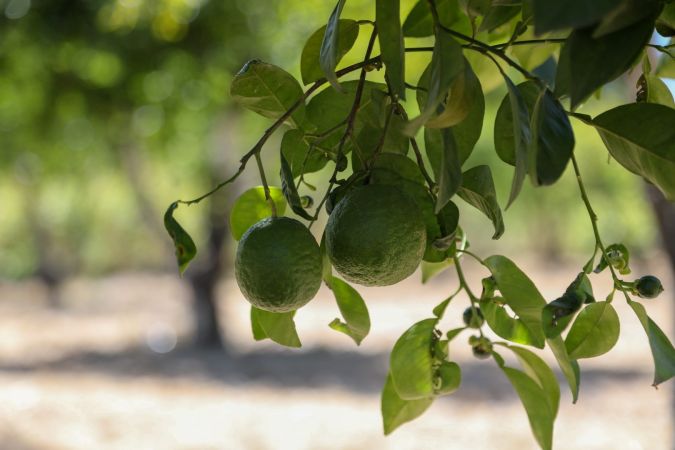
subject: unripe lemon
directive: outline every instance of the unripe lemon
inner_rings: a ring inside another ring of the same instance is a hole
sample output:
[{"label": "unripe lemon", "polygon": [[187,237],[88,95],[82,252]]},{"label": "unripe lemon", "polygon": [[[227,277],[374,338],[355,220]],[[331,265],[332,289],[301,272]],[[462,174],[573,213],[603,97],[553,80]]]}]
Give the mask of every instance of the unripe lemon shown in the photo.
[{"label": "unripe lemon", "polygon": [[235,273],[237,282],[243,295],[254,307],[273,312],[287,312],[295,310],[305,305],[315,296],[320,286],[322,277],[322,260],[318,244],[307,228],[296,220],[285,217],[263,219],[249,228],[240,239],[235,260]]},{"label": "unripe lemon", "polygon": [[327,253],[334,267],[346,280],[366,286],[383,286],[395,284],[411,275],[419,265],[423,256],[426,244],[426,229],[420,210],[414,201],[393,186],[376,184],[357,187],[348,193],[334,208],[327,223],[325,236]]}]

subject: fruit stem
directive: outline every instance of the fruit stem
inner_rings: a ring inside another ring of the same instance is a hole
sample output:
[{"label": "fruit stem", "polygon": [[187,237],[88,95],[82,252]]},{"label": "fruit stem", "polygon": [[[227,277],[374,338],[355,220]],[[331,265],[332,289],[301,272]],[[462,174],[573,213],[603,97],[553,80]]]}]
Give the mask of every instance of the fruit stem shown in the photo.
[{"label": "fruit stem", "polygon": [[[612,276],[615,287],[623,293],[627,301],[630,301],[630,297],[622,284],[622,280],[618,276],[607,256],[606,250],[602,242],[597,223],[598,222],[598,218],[592,207],[585,188],[577,161],[573,152],[571,159],[579,188],[581,197],[585,205],[591,222],[596,243],[596,247],[600,249],[601,253],[601,258],[603,258],[607,264]],[[610,298],[607,302],[611,302]]]},{"label": "fruit stem", "polygon": [[[465,290],[470,300],[471,304],[472,313],[476,318],[478,314],[478,306],[475,304],[478,302],[478,298],[474,295],[465,279],[463,271],[461,267],[460,261],[456,253],[453,255],[453,259],[456,270],[459,280],[461,288]],[[482,327],[478,329],[481,337],[483,337]]]},{"label": "fruit stem", "polygon": [[260,155],[260,152],[256,152],[255,157],[258,168],[263,186],[266,201],[267,201],[271,209],[272,213],[272,217],[277,217],[277,212],[275,203],[271,196],[264,169]]}]

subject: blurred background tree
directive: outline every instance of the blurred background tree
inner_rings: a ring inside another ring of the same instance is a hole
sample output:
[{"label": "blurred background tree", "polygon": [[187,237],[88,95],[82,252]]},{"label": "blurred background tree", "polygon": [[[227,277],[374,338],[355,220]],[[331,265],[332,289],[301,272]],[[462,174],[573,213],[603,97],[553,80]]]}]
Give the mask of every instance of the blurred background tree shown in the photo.
[{"label": "blurred background tree", "polygon": [[[0,0],[0,279],[39,278],[51,288],[54,305],[58,305],[58,286],[64,279],[76,276],[99,276],[122,270],[175,271],[171,246],[161,224],[162,212],[171,201],[199,194],[232,172],[238,159],[259,136],[267,123],[254,115],[232,107],[228,94],[231,77],[249,58],[261,58],[299,74],[299,55],[306,38],[328,18],[332,2],[289,0],[255,1],[157,0]],[[553,264],[587,251],[593,246],[586,215],[570,172],[555,188],[527,189],[506,215],[508,234],[497,244],[474,231],[471,243],[482,252],[530,252]],[[637,258],[649,256],[657,242],[657,232],[641,181],[616,164],[607,165],[605,149],[591,129],[578,129],[577,151],[587,174],[589,187],[600,212],[602,231],[609,241],[623,241]],[[256,183],[244,181],[180,217],[196,238],[200,255],[185,277],[194,299],[196,345],[221,347],[225,344],[216,308],[215,286],[221,275],[231,275],[231,240],[227,228],[227,207],[243,186]],[[504,93],[499,90],[489,93],[486,120],[473,163],[494,158],[491,119]],[[592,113],[600,102],[619,104],[633,101],[634,81],[623,79],[606,88],[601,99],[590,100],[584,111]],[[349,1],[344,16],[367,17],[373,14],[370,1]],[[504,171],[495,174],[500,199],[505,199],[512,171],[504,164]],[[482,217],[467,208],[464,228],[479,229],[489,226]],[[479,75],[487,93],[493,67],[486,65]],[[409,63],[410,74],[420,74],[425,55]],[[364,42],[350,54],[354,62],[362,52]],[[405,15],[414,2],[406,1],[403,7]],[[662,228],[669,222],[661,208]]]}]

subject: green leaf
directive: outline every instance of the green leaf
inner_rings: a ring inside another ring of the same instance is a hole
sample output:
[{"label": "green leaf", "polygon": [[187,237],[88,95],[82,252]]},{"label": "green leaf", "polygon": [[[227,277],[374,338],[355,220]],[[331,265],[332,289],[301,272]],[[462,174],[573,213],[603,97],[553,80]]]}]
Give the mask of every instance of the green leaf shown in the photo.
[{"label": "green leaf", "polygon": [[280,153],[280,160],[281,164],[280,175],[283,194],[294,213],[307,220],[312,220],[313,218],[303,207],[297,190],[295,184],[291,168],[282,151]]},{"label": "green leaf", "polygon": [[[250,189],[241,194],[235,202],[231,210],[229,221],[231,234],[235,240],[239,240],[246,230],[247,230],[254,224],[265,218],[272,216],[272,211],[269,204],[265,198],[264,189],[261,185]],[[275,204],[279,217],[284,214],[286,207],[286,202],[282,191],[279,187],[269,187],[271,197]]]},{"label": "green leaf", "polygon": [[612,349],[618,340],[620,329],[620,325],[618,316],[614,308],[610,303],[602,301],[602,302],[591,303],[580,312],[574,322],[565,340],[565,346],[570,357],[575,359],[590,358],[601,355]]},{"label": "green leaf", "polygon": [[531,143],[531,133],[529,119],[529,112],[526,104],[518,89],[507,76],[503,73],[505,82],[507,86],[509,102],[511,106],[511,119],[513,128],[512,132],[515,164],[515,170],[508,202],[507,203],[507,208],[515,201],[522,187],[523,182],[528,171],[528,165],[529,161],[528,152],[528,148]]},{"label": "green leaf", "polygon": [[570,358],[565,347],[565,344],[561,336],[551,339],[547,339],[547,342],[560,368],[568,383],[573,399],[573,403],[576,403],[578,398],[580,379],[580,369],[576,360]]},{"label": "green leaf", "polygon": [[454,244],[459,221],[459,210],[455,204],[450,200],[436,216],[439,227],[439,234],[436,236],[431,236],[433,239],[432,243],[435,248],[442,251],[452,248]]},{"label": "green leaf", "polygon": [[325,241],[325,230],[322,234],[320,245],[320,250],[322,257],[322,278],[328,287],[330,287],[333,280],[332,270],[332,266],[330,260],[327,253]]},{"label": "green leaf", "polygon": [[320,50],[320,55],[319,59],[321,69],[329,82],[337,91],[342,92],[336,76],[335,71],[339,58],[340,49],[339,38],[339,19],[346,0],[338,0],[334,9],[328,21],[323,38]]},{"label": "green leaf", "polygon": [[512,309],[527,328],[533,340],[533,345],[543,349],[545,340],[541,320],[541,312],[546,303],[544,299],[533,283],[514,263],[504,256],[496,255],[488,258],[484,261],[496,282],[497,286],[503,297],[506,304]]},{"label": "green leaf", "polygon": [[555,414],[547,400],[547,394],[534,379],[519,370],[504,366],[502,362],[500,367],[511,383],[519,397],[526,411],[532,432],[540,447],[545,450],[550,450],[552,446],[553,429]]},{"label": "green leaf", "polygon": [[464,68],[464,59],[461,45],[446,31],[440,28],[436,30],[436,37],[430,65],[429,85],[425,107],[419,116],[409,122],[406,132],[409,136],[414,136],[422,125],[424,125],[436,112],[437,108],[443,101],[455,78],[463,72]]},{"label": "green leaf", "polygon": [[517,357],[525,373],[541,387],[545,395],[554,419],[556,417],[559,408],[560,390],[556,376],[550,367],[536,354],[524,348],[515,346],[505,345],[505,347],[511,350]]},{"label": "green leaf", "polygon": [[557,2],[548,0],[532,0],[535,30],[537,34],[541,34],[550,31],[568,28],[582,28],[593,24],[618,6],[622,0],[569,0]]},{"label": "green leaf", "polygon": [[390,153],[382,153],[374,160],[371,169],[374,173],[376,179],[382,179],[380,178],[386,174],[380,170],[392,172],[401,178],[423,186],[425,181],[418,165],[405,155]]},{"label": "green leaf", "polygon": [[316,147],[312,148],[303,130],[297,129],[291,129],[286,132],[283,137],[281,143],[281,151],[290,166],[293,178],[297,178],[299,175],[315,172],[323,168],[330,159],[325,153]]},{"label": "green leaf", "polygon": [[637,316],[648,337],[650,346],[654,361],[655,368],[655,372],[653,384],[655,386],[672,378],[675,374],[675,349],[665,334],[647,314],[643,305],[637,302],[629,301],[629,304]]},{"label": "green leaf", "polygon": [[329,325],[332,329],[342,332],[350,337],[359,345],[368,334],[370,330],[370,320],[367,307],[363,299],[359,293],[347,283],[333,276],[329,286],[333,292],[344,321],[344,323],[337,318],[332,321]]},{"label": "green leaf", "polygon": [[400,99],[405,99],[405,55],[403,37],[400,18],[400,0],[376,0],[376,23],[381,53],[381,59],[386,69],[385,75],[392,90],[392,94],[397,95]]},{"label": "green leaf", "polygon": [[567,327],[576,313],[583,306],[583,299],[578,294],[567,292],[564,295],[545,306],[542,311],[542,321],[545,334],[547,338],[554,338],[560,335]]},{"label": "green leaf", "polygon": [[434,395],[434,375],[433,360],[431,352],[437,318],[426,319],[416,323],[403,333],[394,345],[390,357],[390,372],[395,389],[398,394],[402,399],[411,400],[430,397]]},{"label": "green leaf", "polygon": [[461,370],[459,365],[453,362],[443,360],[437,370],[436,377],[436,382],[435,395],[448,395],[456,391],[459,387],[461,383]]},{"label": "green leaf", "polygon": [[[442,129],[443,151],[441,154],[439,175],[438,178],[438,194],[435,209],[436,214],[442,210],[459,189],[461,185],[464,190],[464,186],[462,182],[463,178],[458,152],[451,129]],[[475,188],[478,185],[468,185]]]},{"label": "green leaf", "polygon": [[658,187],[670,201],[675,201],[675,179],[672,175],[675,171],[675,109],[657,104],[645,103],[618,106],[596,117],[591,123],[597,130],[610,153],[620,164],[630,171],[641,176]]},{"label": "green leaf", "polygon": [[611,12],[604,16],[593,32],[593,37],[597,38],[623,29],[648,16],[653,23],[654,18],[658,15],[661,6],[659,0],[623,0],[618,7],[612,10]]},{"label": "green leaf", "polygon": [[490,7],[481,24],[478,30],[480,32],[485,31],[490,32],[499,27],[505,24],[520,13],[521,11],[522,4],[520,0],[493,0]]},{"label": "green leaf", "polygon": [[665,5],[661,13],[656,22],[656,28],[659,33],[663,36],[671,37],[675,35],[675,4],[672,3]]},{"label": "green leaf", "polygon": [[629,266],[630,254],[625,245],[619,243],[615,243],[605,247],[605,256],[600,258],[600,260],[597,266],[594,270],[594,273],[601,273],[608,265],[608,261],[621,275],[626,275],[632,273]]},{"label": "green leaf", "polygon": [[[310,36],[303,49],[301,56],[301,76],[304,84],[308,84],[318,80],[324,77],[324,73],[321,66],[320,57],[320,53],[325,33],[327,27],[324,25]],[[359,26],[358,22],[348,19],[339,19],[337,27],[338,33],[336,60],[335,64],[337,65],[344,55],[352,48],[355,43],[359,33]]]},{"label": "green leaf", "polygon": [[498,304],[503,299],[499,298],[481,300],[480,307],[482,313],[490,329],[499,336],[512,342],[527,345],[536,345],[537,341],[535,340],[525,324],[521,319],[511,317],[503,306]]},{"label": "green leaf", "polygon": [[181,225],[177,222],[173,216],[173,212],[178,206],[178,202],[174,202],[169,207],[165,213],[164,218],[164,224],[165,228],[171,237],[173,241],[175,249],[175,254],[180,274],[182,275],[191,261],[195,256],[197,252],[196,245],[190,236]]},{"label": "green leaf", "polygon": [[424,399],[414,400],[404,400],[398,394],[395,388],[391,374],[388,374],[382,393],[381,402],[381,409],[383,421],[384,433],[386,436],[403,424],[413,420],[423,414],[431,405],[433,401],[433,397]]},{"label": "green leaf", "polygon": [[661,79],[656,76],[648,74],[643,74],[646,85],[646,95],[647,93],[646,101],[649,103],[658,103],[675,109],[675,102],[673,99],[673,95],[669,88]]},{"label": "green leaf", "polygon": [[453,265],[452,259],[447,259],[440,262],[434,262],[422,261],[421,266],[422,282],[423,284],[427,283],[430,279],[439,274],[445,270],[449,267]]},{"label": "green leaf", "polygon": [[636,23],[625,29],[594,39],[590,28],[575,30],[568,38],[561,51],[556,78],[556,95],[569,94],[571,98],[571,106],[573,110],[595,91],[622,74],[631,67],[632,63],[638,58],[653,32],[653,19],[649,18]]},{"label": "green leaf", "polygon": [[462,176],[462,184],[457,193],[462,199],[482,212],[491,220],[494,226],[495,232],[492,238],[497,239],[504,233],[504,224],[500,207],[497,202],[493,179],[489,166],[485,165],[479,165],[464,172]]},{"label": "green leaf", "polygon": [[[433,35],[433,20],[429,6],[428,0],[419,0],[415,5],[405,20],[402,27],[403,33],[405,37],[425,37]],[[457,0],[436,0],[436,7],[439,15],[440,21],[444,26],[449,27],[457,21],[462,13]]]},{"label": "green leaf", "polygon": [[[454,137],[461,165],[469,158],[481,134],[485,109],[485,102],[480,82],[473,70],[464,69],[465,87],[464,92],[471,95],[468,113],[461,122],[452,127]],[[442,132],[435,129],[425,128],[424,133],[426,152],[437,180],[440,167],[440,160],[443,147]],[[418,83],[418,103],[422,111],[426,104],[426,93],[429,83],[429,68],[426,69]],[[470,67],[469,63],[465,59],[465,67]]]},{"label": "green leaf", "polygon": [[575,142],[573,130],[566,113],[559,101],[555,98],[550,90],[545,89],[539,96],[532,113],[531,126],[532,133],[531,148],[529,152],[529,171],[533,185],[549,185],[555,183],[563,173],[572,155]]},{"label": "green leaf", "polygon": [[305,117],[305,105],[302,99],[304,93],[300,85],[294,77],[284,70],[274,65],[257,60],[251,60],[245,64],[235,76],[231,84],[230,93],[233,99],[242,106],[263,116],[277,120],[299,101],[303,102],[299,106],[287,120],[288,124],[295,128],[299,127]]},{"label": "green leaf", "polygon": [[284,346],[296,348],[302,347],[296,330],[294,320],[295,311],[284,313],[277,313],[266,311],[253,307],[251,309],[251,320],[254,337],[257,340],[268,338],[277,343]]},{"label": "green leaf", "polygon": [[473,102],[478,96],[480,88],[480,84],[476,82],[476,78],[470,65],[465,61],[464,71],[456,77],[451,86],[445,102],[443,104],[443,110],[435,117],[429,120],[425,125],[428,128],[447,128],[461,123],[468,115]]},{"label": "green leaf", "polygon": [[[519,125],[522,121],[521,108],[517,95],[512,95],[509,90],[502,101],[495,116],[494,137],[494,143],[496,151],[501,160],[511,165],[516,165],[516,143],[522,141],[517,135],[522,133],[513,120],[514,100],[516,109],[519,111]],[[529,111],[532,111],[540,93],[540,89],[534,81],[526,81],[516,86],[520,97],[523,101],[528,112],[526,120],[528,131],[530,119]]]}]

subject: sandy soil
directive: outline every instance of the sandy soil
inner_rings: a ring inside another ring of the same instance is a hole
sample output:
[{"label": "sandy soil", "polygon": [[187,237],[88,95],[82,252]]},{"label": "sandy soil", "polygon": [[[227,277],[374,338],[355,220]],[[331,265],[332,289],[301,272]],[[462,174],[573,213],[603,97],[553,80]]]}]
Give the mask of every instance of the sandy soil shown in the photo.
[{"label": "sandy soil", "polygon": [[[463,368],[463,382],[459,392],[437,401],[425,415],[386,438],[382,436],[378,396],[387,368],[388,352],[396,338],[414,321],[428,317],[432,308],[457,284],[452,276],[443,276],[422,287],[415,278],[391,288],[360,289],[370,308],[373,330],[361,347],[325,326],[338,314],[330,293],[322,290],[318,298],[296,315],[303,348],[292,352],[267,342],[255,343],[250,336],[247,305],[231,281],[222,282],[220,309],[232,351],[228,353],[189,350],[190,320],[189,292],[174,276],[125,274],[98,280],[74,279],[61,288],[62,308],[49,307],[43,287],[34,282],[0,283],[0,450],[81,450],[342,449],[536,449],[523,409],[510,386],[492,362],[473,359],[461,336],[451,347],[452,356]],[[623,329],[618,345],[602,358],[582,362],[582,391],[579,403],[574,406],[564,388],[555,432],[555,449],[672,449],[672,382],[656,390],[651,388],[652,368],[648,343],[634,315],[620,302],[616,302]],[[664,330],[672,330],[674,286],[663,261],[655,260],[652,267],[640,269],[661,276],[669,294],[645,306]],[[554,298],[575,275],[574,268],[549,268],[533,263],[525,266],[548,298]],[[442,328],[458,326],[466,301],[459,298],[452,303]],[[477,268],[469,269],[469,278],[476,283],[483,274]],[[595,291],[606,292],[607,282],[602,277]]]}]

